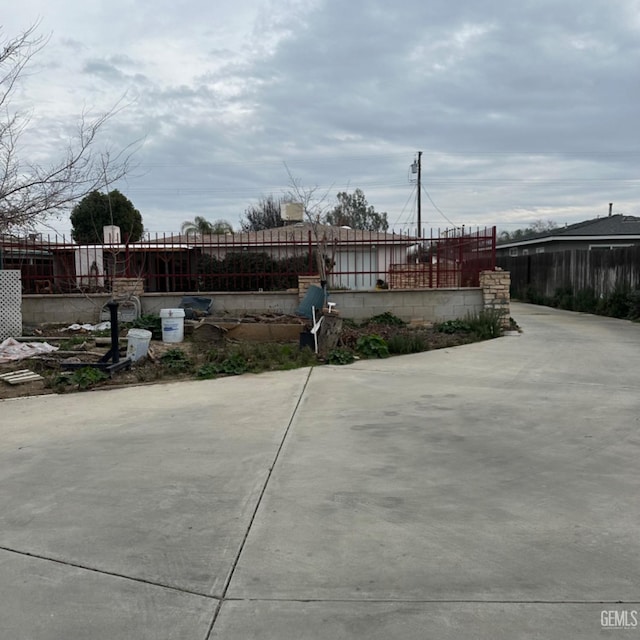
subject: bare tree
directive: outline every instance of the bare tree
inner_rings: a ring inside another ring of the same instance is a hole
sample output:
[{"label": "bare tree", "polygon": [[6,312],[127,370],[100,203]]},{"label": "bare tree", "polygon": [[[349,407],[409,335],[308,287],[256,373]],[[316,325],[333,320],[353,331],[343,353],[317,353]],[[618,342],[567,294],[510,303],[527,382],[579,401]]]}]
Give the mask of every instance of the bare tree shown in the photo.
[{"label": "bare tree", "polygon": [[332,187],[321,193],[318,187],[305,187],[293,176],[285,162],[285,167],[289,177],[291,188],[285,197],[286,201],[298,202],[302,204],[305,217],[310,224],[316,246],[317,266],[323,288],[326,289],[328,274],[333,267],[336,249],[334,240],[330,248],[330,242],[322,223],[330,206],[327,202],[328,195]]},{"label": "bare tree", "polygon": [[48,38],[36,35],[38,23],[14,37],[0,37],[0,234],[14,227],[30,228],[50,215],[60,212],[89,193],[123,177],[129,169],[132,145],[117,153],[107,151],[99,152],[95,147],[99,133],[106,123],[124,108],[121,100],[107,113],[91,119],[86,112],[81,114],[76,134],[62,151],[59,159],[47,165],[33,163],[21,157],[19,140],[29,126],[29,116],[11,108],[11,100],[18,82],[35,55],[47,45]]},{"label": "bare tree", "polygon": [[258,231],[285,226],[285,223],[281,216],[281,200],[270,195],[261,198],[257,205],[253,205],[245,210],[245,217],[241,222],[241,227],[244,232]]}]

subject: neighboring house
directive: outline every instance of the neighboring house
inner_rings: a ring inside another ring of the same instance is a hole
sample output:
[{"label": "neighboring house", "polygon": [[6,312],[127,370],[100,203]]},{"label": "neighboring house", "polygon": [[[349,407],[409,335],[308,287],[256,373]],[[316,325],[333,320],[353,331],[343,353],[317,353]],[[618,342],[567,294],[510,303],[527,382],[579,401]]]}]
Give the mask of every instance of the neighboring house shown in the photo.
[{"label": "neighboring house", "polygon": [[571,249],[592,250],[606,250],[619,247],[626,247],[640,245],[640,217],[618,214],[593,219],[556,229],[515,241],[499,241],[496,247],[497,257],[529,255],[539,253],[563,251]]},{"label": "neighboring house", "polygon": [[[223,259],[228,253],[245,252],[266,253],[276,260],[296,256],[305,258],[315,255],[318,249],[316,233],[329,268],[329,283],[332,288],[374,289],[379,279],[387,280],[391,264],[407,263],[410,247],[416,243],[415,237],[400,234],[371,232],[317,224],[315,234],[310,223],[299,223],[262,231],[195,237],[191,235],[164,235],[134,243],[123,244],[116,242],[99,245],[78,245],[72,242],[45,241],[39,238],[0,238],[0,267],[19,269],[23,272],[23,293],[57,293],[101,291],[113,277],[142,278],[146,292],[198,291],[200,259],[204,254]],[[310,258],[308,272],[317,272],[317,266]]]},{"label": "neighboring house", "polygon": [[[86,293],[111,291],[115,277],[138,280],[146,292],[172,292],[261,289],[296,287],[296,275],[311,275],[319,273],[316,258],[320,253],[327,268],[328,284],[332,289],[370,290],[381,288],[429,288],[478,286],[479,271],[495,267],[495,228],[470,233],[459,230],[425,241],[410,235],[360,230],[343,227],[296,222],[280,228],[220,235],[158,235],[133,243],[121,243],[118,232],[109,236],[115,241],[89,245],[79,245],[71,241],[47,240],[37,236],[26,238],[0,237],[0,268],[21,269],[23,293]],[[239,256],[220,265],[216,262],[238,253],[246,255],[265,254],[272,260],[246,260]]]},{"label": "neighboring house", "polygon": [[299,222],[286,226],[254,232],[244,232],[221,236],[204,236],[197,244],[203,252],[223,259],[228,252],[241,251],[264,252],[276,259],[305,255],[317,251],[319,244],[329,266],[329,282],[331,287],[355,290],[375,288],[377,279],[387,280],[390,264],[407,262],[408,249],[417,242],[415,237],[401,234],[365,231],[326,225],[315,225],[315,234],[311,223]]}]

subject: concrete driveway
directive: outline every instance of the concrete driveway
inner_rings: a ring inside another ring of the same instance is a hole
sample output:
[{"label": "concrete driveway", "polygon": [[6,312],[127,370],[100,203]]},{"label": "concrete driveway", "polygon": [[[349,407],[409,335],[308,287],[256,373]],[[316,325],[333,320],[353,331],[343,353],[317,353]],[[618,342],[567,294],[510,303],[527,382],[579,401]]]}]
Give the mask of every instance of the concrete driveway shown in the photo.
[{"label": "concrete driveway", "polygon": [[0,637],[9,640],[184,640],[451,639],[640,637],[640,398],[640,324],[514,303],[512,313],[525,331],[520,336],[400,358],[255,376],[0,402]]}]

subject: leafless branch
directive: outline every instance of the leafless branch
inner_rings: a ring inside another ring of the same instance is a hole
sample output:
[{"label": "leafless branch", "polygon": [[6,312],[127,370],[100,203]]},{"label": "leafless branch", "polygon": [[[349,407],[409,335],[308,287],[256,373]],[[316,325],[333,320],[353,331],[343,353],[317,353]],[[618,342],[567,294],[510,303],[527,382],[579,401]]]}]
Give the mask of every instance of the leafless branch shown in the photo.
[{"label": "leafless branch", "polygon": [[60,159],[46,166],[25,161],[20,157],[18,141],[29,125],[29,117],[10,110],[11,98],[17,83],[31,59],[47,45],[48,37],[36,36],[37,23],[16,37],[4,40],[0,45],[0,234],[14,227],[30,228],[51,214],[62,211],[89,193],[125,176],[130,169],[132,156],[141,141],[137,141],[116,153],[110,150],[100,151],[96,147],[99,134],[106,124],[126,107],[123,97],[107,112],[93,118],[87,113],[82,113],[75,137],[69,142]]},{"label": "leafless branch", "polygon": [[326,202],[332,189],[333,185],[323,192],[319,192],[319,187],[304,187],[299,180],[293,176],[285,161],[284,165],[288,175],[291,187],[285,197],[293,201],[302,203],[304,214],[311,227],[317,250],[317,264],[321,281],[326,283],[328,274],[335,256],[335,246],[330,255],[326,233],[321,231],[322,221],[330,205]]}]

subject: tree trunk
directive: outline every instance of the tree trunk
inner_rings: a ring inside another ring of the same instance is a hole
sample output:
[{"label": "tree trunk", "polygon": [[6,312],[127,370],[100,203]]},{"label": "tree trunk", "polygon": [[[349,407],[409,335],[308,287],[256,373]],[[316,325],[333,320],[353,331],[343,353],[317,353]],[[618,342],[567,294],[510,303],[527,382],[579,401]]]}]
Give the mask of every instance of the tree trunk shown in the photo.
[{"label": "tree trunk", "polygon": [[326,357],[330,352],[336,348],[342,331],[343,321],[339,316],[331,314],[324,314],[322,322],[318,331],[318,352],[321,357]]}]

